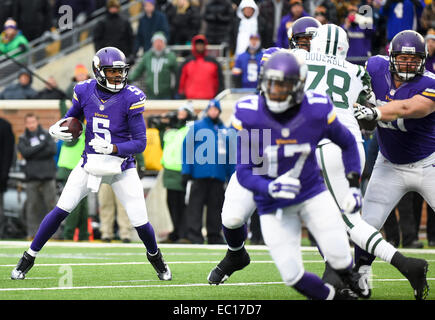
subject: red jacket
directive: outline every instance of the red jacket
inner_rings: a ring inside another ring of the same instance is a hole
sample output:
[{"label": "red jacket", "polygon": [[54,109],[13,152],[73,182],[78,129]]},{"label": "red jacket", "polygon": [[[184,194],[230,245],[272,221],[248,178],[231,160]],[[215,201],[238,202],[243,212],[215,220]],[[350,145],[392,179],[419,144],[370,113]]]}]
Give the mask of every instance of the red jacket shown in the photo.
[{"label": "red jacket", "polygon": [[[178,83],[178,94],[185,97],[187,99],[213,99],[224,87],[222,68],[216,59],[210,56],[207,56],[207,47],[208,43],[204,35],[198,35],[192,38],[192,55],[186,58],[185,62],[181,65]],[[202,53],[198,53],[195,49],[195,43],[198,39],[202,39],[205,43],[206,50]]]}]

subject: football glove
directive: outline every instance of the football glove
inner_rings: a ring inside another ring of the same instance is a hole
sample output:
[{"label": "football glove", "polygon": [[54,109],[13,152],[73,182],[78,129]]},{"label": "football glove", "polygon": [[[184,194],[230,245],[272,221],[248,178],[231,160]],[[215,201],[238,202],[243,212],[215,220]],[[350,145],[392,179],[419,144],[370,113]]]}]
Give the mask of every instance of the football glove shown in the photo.
[{"label": "football glove", "polygon": [[61,119],[58,121],[49,128],[49,133],[52,137],[56,139],[61,140],[68,142],[72,142],[73,138],[72,134],[68,132],[64,132],[68,130],[68,127],[61,127],[60,124],[62,124],[65,120],[66,119]]},{"label": "football glove", "polygon": [[93,147],[93,148],[96,153],[109,155],[110,154],[113,152],[113,144],[109,143],[109,142],[102,138],[97,135],[95,135],[95,138],[90,141],[89,144],[89,145]]},{"label": "football glove", "polygon": [[362,204],[362,196],[361,191],[359,188],[355,187],[350,187],[350,188],[348,192],[343,201],[342,206],[341,206],[344,213],[354,213],[358,212],[361,208]]},{"label": "football glove", "polygon": [[269,183],[268,188],[269,195],[274,198],[287,199],[294,199],[299,192],[301,187],[300,180],[292,177],[286,171],[286,173],[278,177],[274,180]]},{"label": "football glove", "polygon": [[381,116],[381,111],[377,108],[376,107],[372,108],[356,103],[354,105],[354,115],[356,119],[361,120],[366,120],[370,121],[375,120],[380,120]]}]

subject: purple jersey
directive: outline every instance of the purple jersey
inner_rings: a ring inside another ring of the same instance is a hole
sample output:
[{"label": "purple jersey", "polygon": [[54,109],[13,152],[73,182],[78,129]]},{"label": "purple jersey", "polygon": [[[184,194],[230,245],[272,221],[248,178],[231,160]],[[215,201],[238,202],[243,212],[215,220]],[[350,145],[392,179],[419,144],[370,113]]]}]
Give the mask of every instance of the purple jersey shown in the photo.
[{"label": "purple jersey", "polygon": [[123,170],[135,167],[134,154],[143,152],[146,145],[146,129],[144,120],[142,114],[144,110],[145,94],[139,89],[134,86],[128,85],[123,89],[117,93],[107,93],[98,89],[96,80],[91,79],[77,84],[74,89],[73,102],[72,108],[66,113],[65,117],[75,117],[80,119],[83,115],[86,121],[85,142],[85,149],[82,157],[86,163],[86,154],[95,154],[94,149],[89,146],[89,142],[97,135],[109,142],[116,145],[118,149],[118,153],[112,154],[126,159],[122,166]]},{"label": "purple jersey", "polygon": [[[412,163],[425,158],[435,152],[435,113],[432,113],[425,117],[418,119],[404,119],[400,118],[391,122],[378,122],[378,139],[380,151],[384,157],[393,163],[398,164]],[[394,82],[391,74],[389,70],[389,58],[385,56],[379,56],[370,57],[367,63],[366,68],[371,77],[371,81],[372,87],[379,105],[394,100],[401,100],[410,98],[418,94],[435,101],[435,75],[429,72],[425,72],[422,76],[417,76],[410,81],[402,84],[399,88],[395,88]]]},{"label": "purple jersey", "polygon": [[[275,119],[265,105],[265,100],[262,95],[254,96],[249,96],[238,101],[235,110],[235,117],[241,129],[239,133],[237,175],[238,179],[242,186],[253,191],[259,214],[272,213],[277,209],[300,203],[326,190],[315,155],[316,148],[320,140],[327,137],[343,149],[343,160],[347,173],[353,171],[360,173],[360,161],[356,142],[351,132],[338,121],[330,97],[309,91],[305,95],[298,112],[288,121],[280,122]],[[299,179],[302,187],[295,199],[273,199],[268,192],[268,186],[271,181],[292,169],[292,176]]]}]

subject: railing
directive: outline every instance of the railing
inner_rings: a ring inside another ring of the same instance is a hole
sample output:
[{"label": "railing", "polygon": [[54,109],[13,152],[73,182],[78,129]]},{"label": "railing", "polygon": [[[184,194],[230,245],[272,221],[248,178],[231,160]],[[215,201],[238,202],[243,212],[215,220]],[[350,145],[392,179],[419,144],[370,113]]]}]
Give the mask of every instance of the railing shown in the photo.
[{"label": "railing", "polygon": [[[34,71],[39,68],[49,63],[92,43],[93,39],[93,32],[95,27],[101,20],[105,19],[106,8],[103,7],[95,11],[90,17],[90,21],[82,25],[74,25],[72,29],[59,34],[54,39],[44,36],[34,40],[30,44],[30,50],[20,55],[14,59],[9,59],[5,56],[0,56],[0,89],[17,79],[17,75],[22,67],[21,64]],[[228,88],[231,82],[231,74],[230,65],[231,61],[227,44],[209,45],[208,50],[209,54],[215,57],[222,67],[224,75],[225,87]],[[128,17],[131,24],[137,21],[144,15],[142,10],[137,14],[133,14],[134,10],[133,6],[142,5],[140,1],[131,1],[121,5],[121,15]],[[183,63],[186,53],[190,53],[191,45],[174,45],[168,47],[176,53],[178,62]],[[7,55],[11,56],[22,49],[18,49],[14,52],[11,52]]]},{"label": "railing", "polygon": [[[58,34],[54,39],[43,36],[30,42],[30,50],[20,55],[14,59],[20,63],[18,64],[11,59],[7,59],[4,55],[0,55],[0,88],[16,80],[17,74],[22,67],[19,64],[22,64],[31,70],[35,70],[57,59],[91,43],[93,39],[92,35],[96,24],[105,18],[105,8],[100,8],[93,13],[90,17],[90,21],[82,25],[74,25],[72,29]],[[131,15],[129,11],[132,7],[138,5],[139,1],[132,1],[121,6],[121,15],[128,17],[131,23],[139,20],[143,13],[136,15]],[[18,49],[14,52],[11,52],[7,55],[11,56],[22,49]]]}]

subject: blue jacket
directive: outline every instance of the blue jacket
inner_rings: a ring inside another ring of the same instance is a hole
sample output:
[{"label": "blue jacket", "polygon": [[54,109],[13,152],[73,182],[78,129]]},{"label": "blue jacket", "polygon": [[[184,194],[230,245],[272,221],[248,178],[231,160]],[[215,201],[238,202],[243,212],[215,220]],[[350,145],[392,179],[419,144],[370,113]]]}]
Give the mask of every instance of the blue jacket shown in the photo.
[{"label": "blue jacket", "polygon": [[148,51],[151,47],[151,39],[155,32],[160,31],[164,33],[167,40],[169,41],[169,24],[166,15],[162,12],[156,9],[150,18],[146,14],[139,20],[139,24],[137,32],[135,39],[134,44],[133,54],[136,55],[139,49],[143,47],[144,52]]},{"label": "blue jacket", "polygon": [[234,130],[229,129],[221,122],[215,124],[208,116],[195,122],[190,128],[183,142],[183,149],[182,153],[183,157],[182,172],[183,175],[190,175],[193,179],[210,178],[214,178],[224,182],[228,180],[234,171],[236,162],[236,143],[234,134],[230,139],[231,134]]},{"label": "blue jacket", "polygon": [[[387,40],[391,41],[394,36],[398,33],[404,30],[417,30],[419,21],[425,4],[423,0],[419,0],[420,6],[417,8],[411,0],[405,0],[395,3],[394,2],[388,7],[382,6],[379,13],[381,15],[386,16],[387,20]],[[417,25],[414,24],[416,21]]]}]

